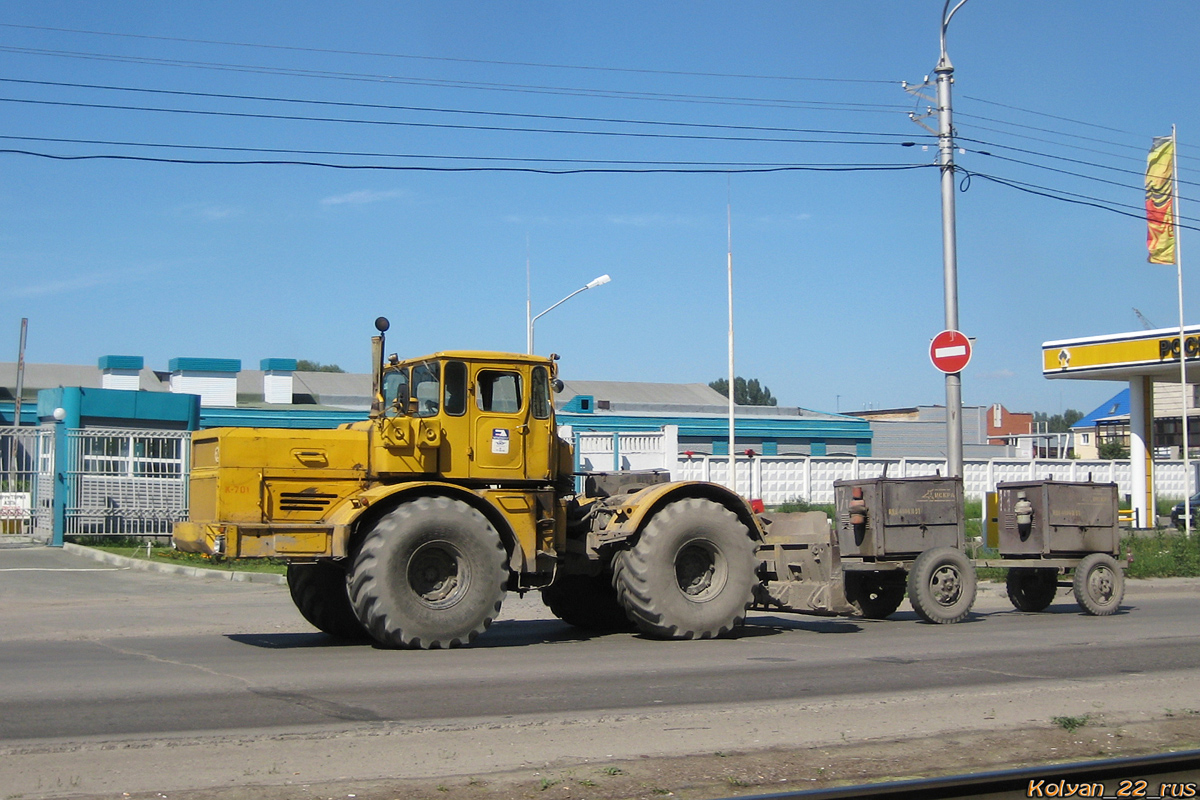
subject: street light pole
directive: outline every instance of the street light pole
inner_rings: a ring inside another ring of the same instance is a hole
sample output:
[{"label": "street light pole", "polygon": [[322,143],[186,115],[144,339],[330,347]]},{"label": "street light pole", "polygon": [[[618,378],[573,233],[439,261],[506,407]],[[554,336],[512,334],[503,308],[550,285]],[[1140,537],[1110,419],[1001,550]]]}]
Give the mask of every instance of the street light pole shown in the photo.
[{"label": "street light pole", "polygon": [[[946,30],[951,18],[968,0],[961,0],[947,13],[952,0],[946,0],[943,10],[940,32],[940,59],[935,69],[937,94],[939,158],[941,180],[945,321],[945,330],[959,330],[958,309],[955,201],[954,188],[954,152],[951,91],[954,69],[946,50]],[[963,445],[961,373],[947,373],[945,379],[947,427],[947,466],[949,477],[963,477]]]},{"label": "street light pole", "polygon": [[607,273],[594,279],[584,286],[576,290],[538,314],[530,318],[528,316],[528,300],[527,304],[527,354],[532,354],[534,349],[534,325],[536,320],[553,310],[575,296],[585,291],[608,283],[611,279]]}]

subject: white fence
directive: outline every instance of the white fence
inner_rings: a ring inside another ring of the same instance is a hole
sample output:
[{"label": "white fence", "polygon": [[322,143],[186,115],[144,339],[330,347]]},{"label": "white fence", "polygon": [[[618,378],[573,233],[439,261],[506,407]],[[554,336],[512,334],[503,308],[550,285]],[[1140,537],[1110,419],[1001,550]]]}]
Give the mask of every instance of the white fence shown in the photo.
[{"label": "white fence", "polygon": [[0,430],[0,534],[34,534],[48,539],[50,534],[53,497],[53,430],[48,428],[2,426]]},{"label": "white fence", "polygon": [[[833,502],[834,480],[876,478],[885,474],[889,477],[914,477],[947,474],[946,460],[914,458],[885,459],[844,456],[736,456],[737,492],[773,505],[795,500],[824,504]],[[729,485],[729,457],[725,455],[678,454],[677,439],[672,430],[633,434],[575,433],[579,470],[647,469],[668,468],[674,480],[704,480]],[[1131,473],[1128,461],[1019,459],[966,460],[964,464],[964,493],[969,497],[982,497],[1000,482],[1045,479],[1117,483],[1122,496],[1131,492]],[[1199,484],[1194,461],[1186,490],[1183,461],[1155,461],[1154,482],[1157,496],[1183,498],[1185,491],[1194,492]]]},{"label": "white fence", "polygon": [[173,522],[187,519],[187,483],[189,475],[190,433],[183,431],[108,429],[84,429],[69,431],[64,534],[71,535],[166,535],[171,533]]}]

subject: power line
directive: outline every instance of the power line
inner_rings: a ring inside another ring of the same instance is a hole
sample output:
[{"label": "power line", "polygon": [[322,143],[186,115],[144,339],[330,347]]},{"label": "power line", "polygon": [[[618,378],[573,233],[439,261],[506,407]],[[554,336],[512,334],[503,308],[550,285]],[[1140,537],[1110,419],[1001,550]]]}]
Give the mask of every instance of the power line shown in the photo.
[{"label": "power line", "polygon": [[1142,134],[1106,126],[1090,122],[1024,108],[964,94],[960,96],[966,99],[1034,115],[1041,116],[1071,123],[1134,136],[1142,136]]},{"label": "power line", "polygon": [[349,73],[315,70],[206,62],[68,51],[0,46],[0,52],[9,52],[112,62],[237,72],[242,73],[328,79],[333,80],[482,90],[611,99],[727,105],[887,113],[901,111],[908,107],[903,105],[791,100],[775,98],[757,98],[611,90],[450,80],[410,78],[379,74]]},{"label": "power line", "polygon": [[417,106],[294,98],[260,95],[248,95],[83,83],[10,78],[0,77],[0,82],[27,85],[100,90],[133,93],[230,100],[242,100],[362,109],[486,116],[527,119],[673,127],[774,132],[912,138],[907,134],[897,133],[779,127],[649,120],[622,118],[543,114]]},{"label": "power line", "polygon": [[[996,154],[981,150],[972,150],[971,152],[981,155],[1022,165],[1105,184],[1127,189],[1133,189],[1142,190],[1143,186],[1120,182],[1070,171]],[[1200,182],[1178,180],[1179,185],[1200,186]]]},{"label": "power line", "polygon": [[[111,140],[7,135],[0,134],[0,140],[35,142],[59,144],[79,144],[156,149],[174,149],[178,150],[297,155],[335,156],[362,158],[383,158],[425,160],[445,160],[491,162],[579,164],[600,164],[652,166],[762,167],[798,166],[790,162],[687,161],[635,160],[564,158],[543,158],[496,156],[483,156],[324,150],[203,145],[188,145],[173,143],[124,141]],[[884,166],[879,164],[843,163],[836,166],[859,166],[863,167]],[[800,166],[822,166],[816,164]]]},{"label": "power line", "polygon": [[422,165],[356,164],[292,160],[248,160],[184,159],[118,154],[63,155],[16,149],[0,149],[0,154],[19,155],[63,161],[111,160],[184,165],[219,166],[302,166],[346,170],[371,170],[427,172],[510,172],[555,175],[600,174],[747,174],[805,171],[822,172],[837,172],[902,171],[934,168],[935,164],[891,164],[863,165],[845,164],[791,165],[729,168],[717,167],[678,168],[674,167],[632,168],[588,168],[552,169],[529,167],[477,166],[445,167]]},{"label": "power line", "polygon": [[157,107],[0,97],[0,102],[61,107],[144,112],[262,120],[314,122],[454,130],[618,137],[653,139],[742,142],[895,146],[897,142],[862,141],[771,137],[727,136],[618,131],[607,131],[543,128],[529,128],[390,120],[374,120],[244,112]]},{"label": "power line", "polygon": [[[1145,220],[1144,210],[1141,214],[1122,210],[1113,204],[1098,198],[1075,195],[1050,188],[1022,182],[984,173],[966,170],[956,166],[956,172],[961,172],[969,178],[982,178],[1026,193],[1073,204],[1091,207],[1143,221]],[[1200,231],[1200,226],[1185,225],[1177,222],[1178,228]]]},{"label": "power line", "polygon": [[701,72],[686,71],[527,62],[448,57],[307,47],[161,36],[5,23],[0,23],[0,27],[182,43],[230,46],[296,52],[377,57],[423,61],[476,64],[491,66],[509,66],[634,74],[667,75],[687,77],[725,78],[801,82],[818,82],[895,85],[901,81],[842,78],[784,76],[774,75]]}]

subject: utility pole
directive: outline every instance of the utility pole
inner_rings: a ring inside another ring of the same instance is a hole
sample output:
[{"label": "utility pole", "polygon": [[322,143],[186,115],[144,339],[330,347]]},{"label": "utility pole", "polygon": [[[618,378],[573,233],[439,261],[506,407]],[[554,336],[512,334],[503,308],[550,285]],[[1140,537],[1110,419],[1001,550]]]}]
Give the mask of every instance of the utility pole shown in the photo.
[{"label": "utility pole", "polygon": [[[950,10],[951,0],[946,0],[942,13],[940,29],[940,57],[934,72],[936,76],[936,99],[923,94],[921,90],[929,86],[928,77],[922,86],[912,87],[904,83],[905,90],[919,97],[936,102],[938,125],[936,132],[910,112],[910,119],[938,136],[938,161],[941,177],[942,234],[945,330],[958,332],[957,258],[956,254],[955,179],[951,89],[954,69],[946,50],[946,30],[951,18],[968,0],[961,0]],[[962,391],[960,371],[945,375],[947,443],[947,466],[950,477],[963,477]]]}]

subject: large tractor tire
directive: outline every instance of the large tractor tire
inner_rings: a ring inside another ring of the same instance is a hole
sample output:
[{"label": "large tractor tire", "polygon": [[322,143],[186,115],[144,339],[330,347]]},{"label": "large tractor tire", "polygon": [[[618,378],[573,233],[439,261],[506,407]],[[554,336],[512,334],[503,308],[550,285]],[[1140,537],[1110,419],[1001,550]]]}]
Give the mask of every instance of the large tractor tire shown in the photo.
[{"label": "large tractor tire", "polygon": [[691,497],[671,503],[656,513],[632,548],[617,554],[613,582],[626,613],[642,633],[660,639],[702,639],[726,635],[741,624],[751,600],[755,576],[754,544],[747,529],[732,512],[711,500]]},{"label": "large tractor tire", "polygon": [[1058,585],[1058,570],[1050,568],[1009,568],[1006,578],[1006,586],[1008,597],[1017,610],[1028,612],[1039,612],[1048,607],[1056,596]]},{"label": "large tractor tire", "polygon": [[1082,559],[1075,569],[1073,579],[1073,592],[1078,603],[1087,614],[1095,616],[1106,616],[1114,614],[1118,609],[1123,598],[1125,586],[1123,573],[1113,557],[1104,553],[1092,553]]},{"label": "large tractor tire", "polygon": [[897,574],[898,580],[890,580],[877,573],[851,572],[846,574],[846,587],[847,599],[851,602],[857,604],[863,618],[879,620],[885,619],[896,611],[901,604],[905,595],[905,586],[902,572]]},{"label": "large tractor tire", "polygon": [[497,532],[481,513],[460,501],[444,497],[423,497],[404,503],[378,520],[365,536],[355,558],[350,579],[350,597],[358,619],[377,642],[386,647],[447,648],[467,644],[488,628],[500,611],[509,574],[505,550]]},{"label": "large tractor tire", "polygon": [[602,572],[594,576],[584,575],[560,575],[553,584],[541,590],[542,600],[555,616],[573,626],[592,631],[605,632],[632,631],[634,626],[619,601],[610,572]]},{"label": "large tractor tire", "polygon": [[927,622],[941,624],[957,623],[968,615],[975,600],[977,586],[975,568],[960,550],[950,547],[939,547],[922,552],[915,559],[909,572],[907,584],[909,600],[915,612]]},{"label": "large tractor tire", "polygon": [[349,597],[346,571],[337,565],[326,562],[307,564],[289,564],[287,568],[287,581],[291,598],[304,619],[321,631],[337,638],[352,640],[369,639],[369,634],[357,618]]}]

